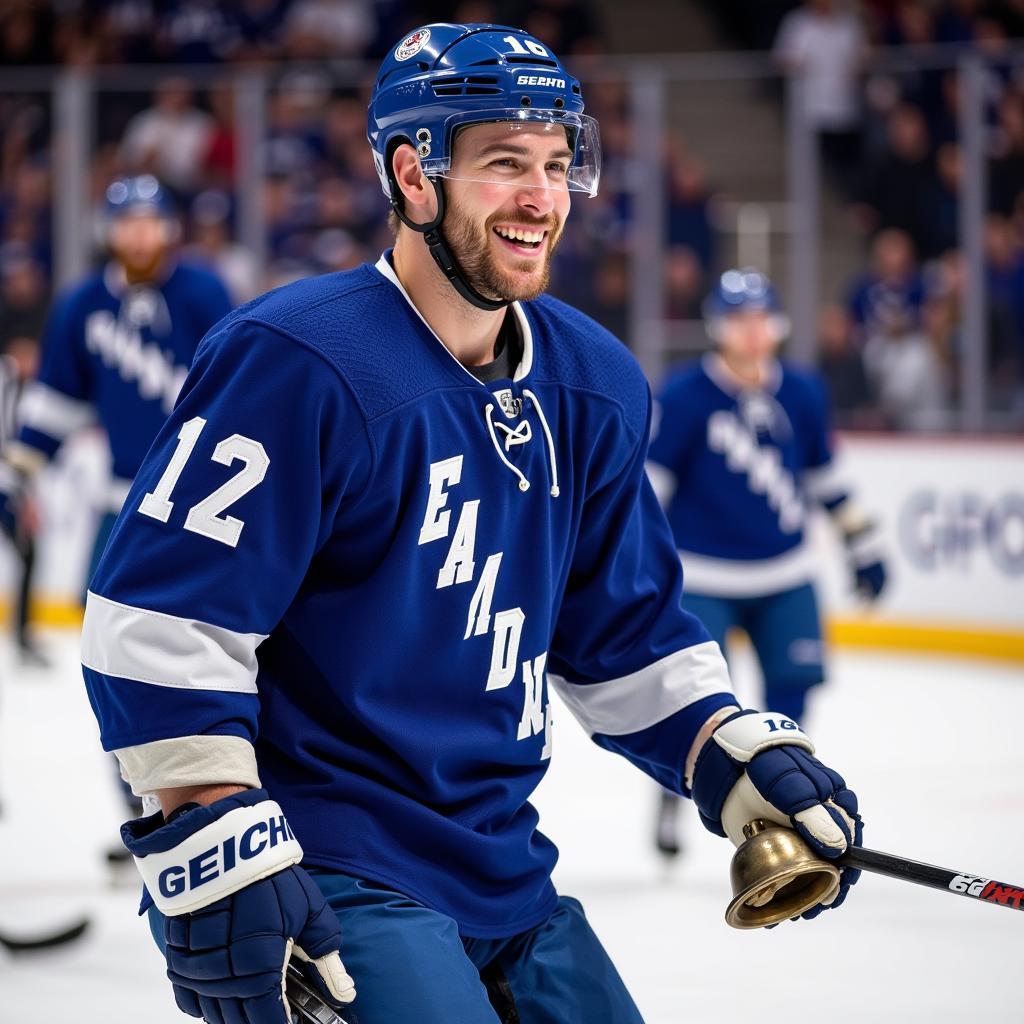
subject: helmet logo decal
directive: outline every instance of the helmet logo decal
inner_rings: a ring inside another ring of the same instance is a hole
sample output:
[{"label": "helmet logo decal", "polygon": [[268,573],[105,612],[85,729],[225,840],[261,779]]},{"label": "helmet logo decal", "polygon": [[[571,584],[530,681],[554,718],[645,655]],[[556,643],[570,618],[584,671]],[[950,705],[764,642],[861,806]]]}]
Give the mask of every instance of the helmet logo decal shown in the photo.
[{"label": "helmet logo decal", "polygon": [[533,75],[522,75],[517,78],[517,85],[547,86],[555,88],[564,89],[566,85],[565,79],[552,77]]},{"label": "helmet logo decal", "polygon": [[429,28],[424,28],[418,30],[403,41],[397,48],[394,55],[397,61],[404,61],[412,57],[419,52],[429,40],[431,33]]}]

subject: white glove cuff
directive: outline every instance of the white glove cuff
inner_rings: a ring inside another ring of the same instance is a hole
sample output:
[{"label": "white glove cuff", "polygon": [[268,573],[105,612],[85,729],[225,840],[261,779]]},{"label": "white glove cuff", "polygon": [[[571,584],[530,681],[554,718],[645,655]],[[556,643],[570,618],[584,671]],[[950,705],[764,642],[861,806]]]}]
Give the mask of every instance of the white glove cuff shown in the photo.
[{"label": "white glove cuff", "polygon": [[171,850],[134,858],[139,871],[157,908],[166,916],[177,916],[197,910],[237,891],[254,882],[300,862],[303,854],[277,801],[267,800],[250,807],[235,808],[191,835]]},{"label": "white glove cuff", "polygon": [[763,751],[780,745],[795,745],[812,754],[815,748],[810,739],[793,720],[782,714],[770,712],[760,712],[740,716],[719,727],[711,738],[733,759],[742,764],[749,763],[752,758]]}]

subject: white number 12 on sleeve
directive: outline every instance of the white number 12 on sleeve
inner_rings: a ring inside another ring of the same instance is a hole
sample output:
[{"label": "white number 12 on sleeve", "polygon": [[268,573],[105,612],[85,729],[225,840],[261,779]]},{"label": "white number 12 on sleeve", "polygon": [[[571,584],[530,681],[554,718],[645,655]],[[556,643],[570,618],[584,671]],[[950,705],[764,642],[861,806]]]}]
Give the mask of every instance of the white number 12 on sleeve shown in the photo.
[{"label": "white number 12 on sleeve", "polygon": [[[270,460],[261,443],[237,433],[219,442],[212,456],[212,460],[229,467],[238,459],[245,464],[238,473],[207,497],[193,506],[186,517],[185,529],[235,547],[245,522],[233,516],[220,516],[223,511],[259,484],[264,479]],[[178,444],[165,470],[154,489],[143,497],[138,509],[140,513],[166,523],[173,509],[171,494],[188,461],[207,422],[203,417],[195,417],[182,425],[178,435]]]}]

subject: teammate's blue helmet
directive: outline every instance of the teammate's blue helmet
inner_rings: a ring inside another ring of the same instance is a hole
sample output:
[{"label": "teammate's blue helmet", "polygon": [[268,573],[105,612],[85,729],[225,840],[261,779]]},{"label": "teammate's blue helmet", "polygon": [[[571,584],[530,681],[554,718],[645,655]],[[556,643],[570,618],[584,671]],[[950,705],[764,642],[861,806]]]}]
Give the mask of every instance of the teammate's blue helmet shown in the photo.
[{"label": "teammate's blue helmet", "polygon": [[126,215],[141,211],[151,211],[166,219],[173,219],[176,214],[173,202],[156,177],[147,174],[117,179],[108,186],[105,196],[105,216],[109,222]]},{"label": "teammate's blue helmet", "polygon": [[521,29],[491,24],[435,24],[421,27],[405,39],[385,58],[378,73],[368,111],[368,136],[384,193],[395,201],[389,158],[397,144],[406,142],[416,147],[424,172],[430,177],[443,177],[450,168],[453,143],[458,129],[474,123],[503,122],[564,124],[574,153],[568,176],[568,189],[596,196],[600,172],[600,147],[596,121],[585,114],[580,85],[544,45]]},{"label": "teammate's blue helmet", "polygon": [[762,311],[771,315],[772,327],[780,340],[789,333],[790,323],[783,310],[775,290],[766,276],[753,268],[727,270],[721,276],[703,304],[702,310],[708,335],[717,341],[721,334],[721,320],[733,314],[754,311]]}]

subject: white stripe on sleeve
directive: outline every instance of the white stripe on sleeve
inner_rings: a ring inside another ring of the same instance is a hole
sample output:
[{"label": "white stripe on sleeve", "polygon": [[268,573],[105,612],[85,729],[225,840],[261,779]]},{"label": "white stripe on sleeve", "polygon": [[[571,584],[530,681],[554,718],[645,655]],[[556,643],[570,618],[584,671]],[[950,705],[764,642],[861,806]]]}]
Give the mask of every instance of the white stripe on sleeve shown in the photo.
[{"label": "white stripe on sleeve", "polygon": [[716,642],[708,641],[676,652],[628,676],[593,684],[577,684],[552,674],[548,680],[579,723],[591,734],[624,735],[640,731],[658,723],[701,699],[720,693],[731,693],[732,689],[725,660]]},{"label": "white stripe on sleeve", "polygon": [[842,468],[837,459],[833,459],[823,465],[803,472],[801,482],[806,495],[812,499],[823,503],[837,499],[848,493],[849,485]]},{"label": "white stripe on sleeve", "polygon": [[93,424],[96,419],[95,409],[90,403],[75,399],[58,390],[38,381],[31,381],[26,385],[18,407],[18,420],[21,425],[31,428],[58,440],[63,440],[71,434]]},{"label": "white stripe on sleeve", "polygon": [[103,674],[165,687],[255,693],[257,668],[256,648],[268,635],[238,632],[203,622],[118,603],[89,591],[87,598],[82,638],[82,665]]},{"label": "white stripe on sleeve", "polygon": [[648,477],[658,500],[663,509],[667,509],[676,491],[678,482],[675,474],[664,466],[652,460],[647,460],[645,466]]}]

